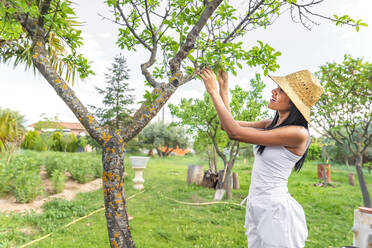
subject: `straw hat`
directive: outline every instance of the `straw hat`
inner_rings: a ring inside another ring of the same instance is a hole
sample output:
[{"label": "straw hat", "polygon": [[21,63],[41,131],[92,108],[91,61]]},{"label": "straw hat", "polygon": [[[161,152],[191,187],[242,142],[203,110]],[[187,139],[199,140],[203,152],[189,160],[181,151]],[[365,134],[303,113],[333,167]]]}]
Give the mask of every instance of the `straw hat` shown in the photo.
[{"label": "straw hat", "polygon": [[302,70],[285,76],[269,76],[272,80],[278,84],[281,88],[288,96],[293,103],[302,114],[308,123],[310,123],[310,109],[319,99],[323,91],[323,87],[320,85],[319,81],[310,71],[306,70]]}]

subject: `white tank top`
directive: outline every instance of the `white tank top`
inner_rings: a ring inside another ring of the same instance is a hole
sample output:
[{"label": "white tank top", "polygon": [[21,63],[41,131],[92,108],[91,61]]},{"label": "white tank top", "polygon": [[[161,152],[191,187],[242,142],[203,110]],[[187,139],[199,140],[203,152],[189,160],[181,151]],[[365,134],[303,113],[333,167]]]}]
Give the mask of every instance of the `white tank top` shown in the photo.
[{"label": "white tank top", "polygon": [[[292,170],[296,163],[303,157],[293,153],[288,150],[283,146],[266,146],[262,154],[261,155],[257,153],[257,145],[254,145],[253,148],[255,159],[253,166],[251,177],[251,182],[248,196],[251,197],[274,194],[282,193],[284,194],[288,193],[287,183]],[[309,138],[307,143],[306,148],[307,149],[310,143],[310,133]]]}]

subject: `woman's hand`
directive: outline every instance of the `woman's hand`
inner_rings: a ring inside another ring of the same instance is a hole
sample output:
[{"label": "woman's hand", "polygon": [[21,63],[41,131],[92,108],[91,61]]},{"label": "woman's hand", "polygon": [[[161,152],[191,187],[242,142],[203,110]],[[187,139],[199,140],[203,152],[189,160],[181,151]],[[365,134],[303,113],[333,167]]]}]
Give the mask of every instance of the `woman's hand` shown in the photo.
[{"label": "woman's hand", "polygon": [[202,78],[206,89],[209,94],[213,94],[218,92],[216,81],[216,76],[214,72],[210,69],[208,68],[204,68],[198,73],[196,74],[198,75]]},{"label": "woman's hand", "polygon": [[223,94],[228,93],[228,73],[221,69],[220,69],[218,73],[218,81],[220,88],[220,94],[223,93]]}]

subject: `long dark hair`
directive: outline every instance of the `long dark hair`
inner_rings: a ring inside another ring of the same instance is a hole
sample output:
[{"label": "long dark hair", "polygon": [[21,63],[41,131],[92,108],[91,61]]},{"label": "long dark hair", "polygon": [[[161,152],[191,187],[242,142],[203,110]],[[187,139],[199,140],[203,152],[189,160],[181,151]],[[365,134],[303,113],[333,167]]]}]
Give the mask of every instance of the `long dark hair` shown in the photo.
[{"label": "long dark hair", "polygon": [[[274,127],[277,123],[279,118],[279,114],[277,110],[274,117],[274,118],[270,125],[266,128],[263,130],[270,130],[276,128],[283,127],[281,126],[295,125],[302,126],[308,129],[308,123],[301,113],[299,111],[295,105],[290,101],[290,108],[288,117],[279,125],[275,127]],[[301,169],[307,155],[309,146],[307,148],[304,154],[301,158],[295,165],[294,170],[298,172]],[[259,145],[257,149],[257,153],[261,155],[263,152],[266,146],[262,145]]]}]

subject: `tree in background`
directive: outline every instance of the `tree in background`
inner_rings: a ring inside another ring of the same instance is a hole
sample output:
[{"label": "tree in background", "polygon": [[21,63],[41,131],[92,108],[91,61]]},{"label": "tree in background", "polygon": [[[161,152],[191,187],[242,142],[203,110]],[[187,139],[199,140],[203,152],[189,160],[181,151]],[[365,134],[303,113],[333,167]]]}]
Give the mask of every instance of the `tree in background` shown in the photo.
[{"label": "tree in background", "polygon": [[23,115],[19,114],[18,111],[13,111],[9,109],[0,109],[0,151],[11,151],[15,149],[21,145],[22,139],[26,129],[24,125],[25,120]]},{"label": "tree in background", "polygon": [[[190,132],[197,132],[199,137],[204,132],[202,136],[206,135],[215,148],[217,154],[223,161],[226,174],[225,179],[221,180],[226,180],[225,187],[228,199],[232,199],[230,175],[240,148],[240,141],[230,140],[225,132],[220,129],[220,123],[216,111],[209,95],[205,91],[203,99],[181,99],[181,103],[177,105],[170,104],[168,105],[172,114],[180,119],[180,124],[186,126]],[[256,74],[255,78],[250,80],[250,90],[244,91],[241,87],[237,86],[234,89],[230,90],[232,96],[230,106],[232,114],[235,120],[255,121],[259,118],[264,118],[268,113],[262,110],[267,104],[267,102],[263,100],[262,93],[263,89],[265,86],[261,79],[260,75]]]},{"label": "tree in background", "polygon": [[[20,0],[14,1],[0,0],[0,25],[2,29],[0,36],[0,62],[12,62],[16,66],[22,64],[26,65],[26,69],[31,67],[40,73],[66,104],[86,129],[92,138],[99,143],[102,149],[103,172],[102,176],[108,233],[111,247],[135,247],[129,229],[123,186],[124,158],[123,150],[126,144],[142,130],[159,111],[178,88],[195,77],[195,70],[203,64],[215,64],[220,61],[232,72],[243,63],[253,66],[261,66],[266,73],[279,67],[275,61],[280,54],[268,45],[262,43],[247,50],[242,48],[241,38],[250,30],[271,25],[286,8],[290,7],[293,19],[308,27],[313,18],[329,19],[339,25],[345,24],[354,26],[358,29],[365,24],[360,21],[355,21],[348,16],[324,16],[313,12],[311,8],[323,1],[310,1],[301,3],[295,1],[265,0],[259,1],[249,0],[234,7],[221,0],[203,1],[195,0],[162,2],[158,1],[126,1],[106,0],[107,6],[113,10],[114,20],[119,26],[118,46],[127,51],[139,48],[149,51],[149,60],[141,65],[141,70],[148,84],[153,88],[151,92],[147,91],[144,96],[145,100],[133,116],[131,124],[116,131],[111,130],[99,123],[78,98],[68,84],[69,80],[73,82],[76,74],[82,79],[94,74],[90,68],[90,64],[77,50],[83,43],[75,13],[70,0],[40,0],[36,1]],[[156,64],[159,50],[162,58]]]},{"label": "tree in background", "polygon": [[106,125],[113,129],[113,130],[122,128],[126,126],[130,123],[130,116],[133,111],[129,106],[134,103],[134,95],[128,94],[135,89],[130,89],[127,80],[129,80],[129,70],[127,66],[125,57],[120,54],[120,55],[114,58],[114,62],[108,70],[110,72],[105,74],[106,83],[106,87],[102,89],[102,88],[95,87],[99,95],[103,95],[103,103],[104,107],[98,107],[90,105],[99,121],[102,125]]},{"label": "tree in background", "polygon": [[159,157],[166,157],[177,148],[183,149],[187,148],[188,144],[188,139],[183,129],[183,128],[169,124],[164,123],[162,120],[158,122],[152,123],[142,130],[141,134],[143,138],[143,144],[148,144],[150,149],[155,149],[157,152]]},{"label": "tree in background", "polygon": [[321,67],[317,75],[320,79],[321,83],[324,88],[324,92],[320,99],[314,108],[313,120],[317,127],[318,132],[328,138],[332,139],[341,146],[347,145],[347,152],[351,153],[355,158],[355,166],[365,206],[371,208],[371,202],[364,178],[362,167],[363,158],[372,142],[372,132],[371,128],[372,118],[372,113],[371,109],[372,103],[372,63],[366,62],[361,58],[354,58],[349,55],[345,55],[343,63],[328,63]]}]

